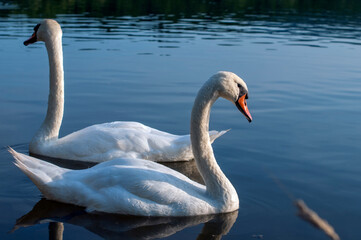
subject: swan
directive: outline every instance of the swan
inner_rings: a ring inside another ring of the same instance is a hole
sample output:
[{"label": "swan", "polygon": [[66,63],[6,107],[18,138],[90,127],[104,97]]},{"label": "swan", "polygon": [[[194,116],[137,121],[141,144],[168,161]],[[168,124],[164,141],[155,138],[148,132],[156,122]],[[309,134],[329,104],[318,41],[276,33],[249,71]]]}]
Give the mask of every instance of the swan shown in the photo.
[{"label": "swan", "polygon": [[234,103],[251,123],[252,118],[247,105],[248,90],[244,81],[235,74],[230,72],[218,72],[209,79],[199,91],[194,103],[191,115],[191,124],[190,128],[192,147],[197,167],[204,181],[205,185],[200,184],[191,180],[182,174],[158,163],[141,159],[116,159],[98,164],[91,168],[80,170],[73,170],[62,168],[52,164],[17,152],[10,148],[8,149],[15,159],[15,165],[21,169],[33,182],[47,199],[63,202],[85,207],[87,212],[101,212],[143,216],[190,216],[232,212],[239,208],[239,200],[236,190],[219,167],[214,156],[208,132],[210,111],[213,104],[218,97],[222,97]]},{"label": "swan", "polygon": [[[46,117],[40,128],[29,143],[29,153],[35,156],[42,156],[60,159],[83,161],[98,163],[116,158],[138,158],[162,162],[185,161],[193,159],[189,135],[175,135],[149,127],[137,122],[125,122],[119,121],[108,123],[94,125],[72,133],[61,138],[58,138],[63,116],[64,102],[64,80],[63,63],[62,40],[62,31],[60,26],[55,20],[45,19],[35,26],[34,32],[30,38],[24,42],[25,46],[40,41],[44,41],[48,53],[50,72],[50,91],[48,99],[48,107]],[[210,131],[212,142],[227,131]]]}]

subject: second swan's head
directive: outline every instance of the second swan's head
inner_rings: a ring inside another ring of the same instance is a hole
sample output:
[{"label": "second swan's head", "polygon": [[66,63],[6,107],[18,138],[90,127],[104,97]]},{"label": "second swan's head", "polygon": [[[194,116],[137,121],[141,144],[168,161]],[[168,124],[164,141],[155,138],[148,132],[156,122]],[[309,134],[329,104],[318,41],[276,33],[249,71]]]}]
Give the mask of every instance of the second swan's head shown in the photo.
[{"label": "second swan's head", "polygon": [[248,88],[246,84],[240,77],[235,74],[231,72],[221,71],[212,76],[209,81],[213,82],[212,86],[216,86],[214,90],[219,94],[219,96],[224,98],[234,103],[250,123],[252,121],[252,117],[248,109],[246,99],[248,99]]},{"label": "second swan's head", "polygon": [[34,27],[34,32],[30,38],[28,40],[24,41],[24,45],[26,46],[30,44],[34,43],[38,41],[42,41],[53,40],[57,38],[62,37],[62,31],[60,26],[57,22],[57,21],[50,19],[44,19],[38,24]]}]

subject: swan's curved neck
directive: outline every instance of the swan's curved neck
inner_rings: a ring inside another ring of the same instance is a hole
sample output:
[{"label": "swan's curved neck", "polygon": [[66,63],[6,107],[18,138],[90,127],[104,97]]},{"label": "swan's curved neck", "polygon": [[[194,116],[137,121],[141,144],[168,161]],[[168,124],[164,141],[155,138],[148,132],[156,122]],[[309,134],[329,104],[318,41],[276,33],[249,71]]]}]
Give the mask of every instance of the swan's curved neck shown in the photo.
[{"label": "swan's curved neck", "polygon": [[64,104],[64,82],[63,61],[62,42],[61,35],[56,37],[52,38],[45,42],[49,59],[49,68],[50,72],[48,106],[47,113],[45,119],[40,128],[30,143],[30,149],[31,151],[33,146],[40,142],[50,141],[58,138],[59,131],[61,126],[63,116]]},{"label": "swan's curved neck", "polygon": [[204,180],[208,193],[213,197],[227,205],[234,204],[238,204],[238,197],[235,189],[219,167],[214,156],[209,136],[209,123],[210,111],[213,104],[219,96],[217,92],[212,85],[212,81],[208,81],[199,91],[192,110],[190,130],[191,136],[192,148],[197,166],[198,169]]}]

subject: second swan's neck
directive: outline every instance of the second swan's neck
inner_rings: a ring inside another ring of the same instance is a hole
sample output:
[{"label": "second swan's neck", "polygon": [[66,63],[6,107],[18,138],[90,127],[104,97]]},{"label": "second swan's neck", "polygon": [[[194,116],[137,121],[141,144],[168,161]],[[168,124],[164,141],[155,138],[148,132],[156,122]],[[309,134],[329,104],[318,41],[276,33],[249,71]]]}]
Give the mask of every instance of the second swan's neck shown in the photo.
[{"label": "second swan's neck", "polygon": [[213,90],[212,81],[208,81],[199,91],[192,110],[190,128],[192,147],[193,152],[198,169],[204,180],[208,194],[219,201],[226,205],[224,206],[237,205],[238,207],[238,197],[234,188],[222,171],[216,161],[210,141],[209,134],[209,123],[210,111],[213,104],[219,96],[217,91]]},{"label": "second swan's neck", "polygon": [[49,89],[48,106],[47,113],[45,119],[40,128],[30,143],[30,152],[38,144],[44,142],[50,141],[58,138],[59,131],[61,126],[63,116],[64,104],[64,81],[63,62],[62,41],[61,35],[45,41],[45,43],[49,59],[49,69],[50,73],[49,80]]}]

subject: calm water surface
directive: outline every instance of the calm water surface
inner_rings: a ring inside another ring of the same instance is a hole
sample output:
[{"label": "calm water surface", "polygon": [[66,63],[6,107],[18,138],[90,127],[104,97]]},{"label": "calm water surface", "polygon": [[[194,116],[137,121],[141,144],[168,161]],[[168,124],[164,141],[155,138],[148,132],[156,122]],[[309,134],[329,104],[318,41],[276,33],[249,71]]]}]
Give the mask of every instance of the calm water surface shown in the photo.
[{"label": "calm water surface", "polygon": [[[28,178],[13,165],[11,158],[5,147],[9,145],[24,153],[28,153],[28,144],[45,116],[48,92],[48,60],[43,42],[26,47],[21,43],[32,34],[32,29],[42,18],[30,18],[25,14],[5,12],[0,19],[0,166],[0,239],[48,239],[49,228],[58,227],[52,221],[64,222],[64,239],[95,239],[108,238],[151,239],[155,238],[180,239],[209,239],[217,234],[224,239],[254,239],[258,235],[263,235],[264,239],[328,239],[322,233],[297,217],[295,208],[285,192],[273,181],[274,177],[280,180],[291,194],[302,199],[332,225],[343,239],[357,239],[361,234],[359,226],[361,219],[361,165],[360,161],[361,119],[361,28],[359,15],[329,15],[312,12],[305,15],[291,14],[249,14],[240,19],[231,14],[213,18],[202,15],[169,19],[160,14],[136,16],[94,17],[84,14],[56,14],[55,19],[62,25],[65,75],[65,113],[60,134],[62,136],[92,124],[121,120],[138,121],[161,130],[177,134],[187,134],[189,130],[190,111],[197,91],[210,76],[220,70],[234,71],[247,82],[250,93],[248,103],[254,121],[250,125],[233,105],[221,99],[213,107],[210,124],[212,129],[232,129],[212,146],[220,166],[238,191],[241,209],[235,214],[181,219],[148,219],[109,215],[86,215],[82,208],[43,200],[41,194]],[[19,218],[26,214],[21,227],[12,233],[8,233]],[[7,11],[14,6],[0,3],[0,11]],[[193,165],[184,164],[184,168],[192,169]]]}]

